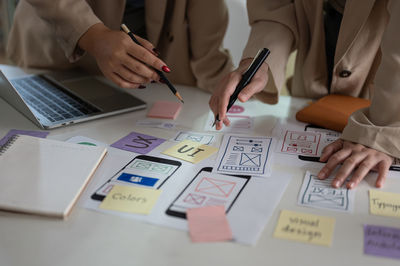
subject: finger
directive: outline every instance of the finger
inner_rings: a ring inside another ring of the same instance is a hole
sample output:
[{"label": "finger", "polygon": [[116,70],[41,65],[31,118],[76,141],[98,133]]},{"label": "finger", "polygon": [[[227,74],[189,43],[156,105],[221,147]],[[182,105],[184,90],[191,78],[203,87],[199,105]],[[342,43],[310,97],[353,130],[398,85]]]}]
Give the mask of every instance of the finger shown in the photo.
[{"label": "finger", "polygon": [[320,158],[320,162],[326,162],[329,157],[334,153],[340,150],[343,146],[343,142],[340,138],[332,143],[326,146],[323,150]]},{"label": "finger", "polygon": [[319,179],[325,179],[330,176],[330,175],[336,167],[338,165],[344,161],[347,157],[351,155],[351,149],[342,150],[344,149],[338,151],[331,156],[326,164],[320,171],[317,176],[318,176]]},{"label": "finger", "polygon": [[337,188],[342,186],[342,185],[345,181],[347,178],[360,163],[367,157],[367,153],[356,153],[345,159],[342,166],[340,168],[332,182],[332,186]]},{"label": "finger", "polygon": [[217,113],[217,109],[216,98],[213,94],[210,98],[209,102],[209,106],[214,115],[215,117]]},{"label": "finger", "polygon": [[116,73],[112,73],[108,78],[109,78],[117,85],[122,88],[137,88],[141,85],[140,84],[134,83],[130,83],[132,82],[127,81],[121,77]]},{"label": "finger", "polygon": [[378,177],[375,186],[379,188],[383,187],[384,184],[386,180],[386,178],[388,174],[391,163],[385,160],[384,160],[378,163]]},{"label": "finger", "polygon": [[233,72],[227,77],[229,77],[222,94],[219,96],[218,107],[218,113],[221,120],[225,119],[226,114],[226,110],[229,102],[230,97],[233,93],[236,87],[240,80],[240,76],[237,72]]},{"label": "finger", "polygon": [[133,83],[141,83],[139,84],[149,83],[150,81],[150,79],[143,77],[133,72],[129,69],[126,67],[122,65],[116,72],[117,73],[125,80],[130,82]]},{"label": "finger", "polygon": [[241,102],[245,102],[251,98],[254,94],[258,93],[263,90],[266,85],[268,81],[268,66],[263,64],[263,65],[248,85],[244,88],[243,89],[238,96],[238,98]]},{"label": "finger", "polygon": [[228,117],[225,117],[223,121],[224,125],[226,126],[230,126],[230,121]]},{"label": "finger", "polygon": [[131,56],[128,55],[121,60],[122,64],[132,72],[137,74],[138,75],[150,80],[159,80],[160,78],[158,74],[151,68]]},{"label": "finger", "polygon": [[159,56],[159,53],[152,43],[147,40],[140,37],[136,35],[135,36],[137,39],[145,48],[156,56]]},{"label": "finger", "polygon": [[130,45],[128,48],[128,54],[133,57],[146,64],[154,68],[168,73],[170,71],[165,62],[164,62],[153,54],[143,47],[138,45]]}]

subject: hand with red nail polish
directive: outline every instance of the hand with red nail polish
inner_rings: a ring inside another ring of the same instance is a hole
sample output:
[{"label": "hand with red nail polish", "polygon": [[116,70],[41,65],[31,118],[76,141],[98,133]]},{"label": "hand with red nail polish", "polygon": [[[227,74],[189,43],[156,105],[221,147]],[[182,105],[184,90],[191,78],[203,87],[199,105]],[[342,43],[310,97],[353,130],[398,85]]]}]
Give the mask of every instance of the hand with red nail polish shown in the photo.
[{"label": "hand with red nail polish", "polygon": [[106,77],[122,88],[138,88],[144,84],[148,83],[152,80],[158,81],[160,78],[154,69],[168,73],[171,71],[162,60],[158,58],[158,54],[152,44],[146,40],[139,37],[135,36],[142,45],[141,46],[133,42],[127,34],[121,31],[117,31],[111,30],[101,23],[93,25],[79,40],[78,44],[80,48],[86,51],[94,57],[100,69],[104,75]]}]

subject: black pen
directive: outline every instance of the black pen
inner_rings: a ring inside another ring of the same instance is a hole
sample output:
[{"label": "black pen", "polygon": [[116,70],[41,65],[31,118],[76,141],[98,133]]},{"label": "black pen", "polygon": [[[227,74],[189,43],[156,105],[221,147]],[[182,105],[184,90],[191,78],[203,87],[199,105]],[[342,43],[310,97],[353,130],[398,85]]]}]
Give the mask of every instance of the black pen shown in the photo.
[{"label": "black pen", "polygon": [[[166,77],[162,71],[153,68],[157,73],[160,77],[162,81],[164,81],[169,88],[176,97],[183,103],[184,103],[183,99],[179,93],[172,84]],[[137,44],[143,47],[143,45],[136,39],[134,35],[128,28],[125,24],[122,24],[121,27],[122,30],[129,35],[132,40]]]},{"label": "black pen", "polygon": [[[227,111],[230,111],[229,110],[235,102],[239,94],[243,89],[245,87],[248,85],[255,74],[264,62],[270,53],[269,49],[265,48],[264,48],[260,50],[259,50],[256,56],[248,68],[242,76],[241,80],[240,81],[236,87],[234,92],[230,97],[229,102],[227,107]],[[214,126],[219,119],[219,114],[217,114],[215,118],[215,120],[212,126]]]}]

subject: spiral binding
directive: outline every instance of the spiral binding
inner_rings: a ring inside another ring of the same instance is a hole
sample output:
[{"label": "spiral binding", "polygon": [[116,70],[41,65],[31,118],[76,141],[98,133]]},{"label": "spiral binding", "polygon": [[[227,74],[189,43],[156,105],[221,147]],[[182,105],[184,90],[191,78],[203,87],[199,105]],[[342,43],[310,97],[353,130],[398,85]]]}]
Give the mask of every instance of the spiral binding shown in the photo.
[{"label": "spiral binding", "polygon": [[0,156],[4,154],[7,150],[16,140],[19,136],[20,135],[15,135],[13,136],[7,140],[7,141],[4,145],[0,146]]}]

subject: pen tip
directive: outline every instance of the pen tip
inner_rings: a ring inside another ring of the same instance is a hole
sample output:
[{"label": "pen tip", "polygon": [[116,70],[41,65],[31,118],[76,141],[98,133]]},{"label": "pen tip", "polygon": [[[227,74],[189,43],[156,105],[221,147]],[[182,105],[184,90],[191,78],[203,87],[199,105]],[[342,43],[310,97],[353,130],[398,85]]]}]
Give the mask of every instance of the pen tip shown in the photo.
[{"label": "pen tip", "polygon": [[179,93],[177,91],[175,94],[178,99],[183,103],[184,103],[183,99]]}]

